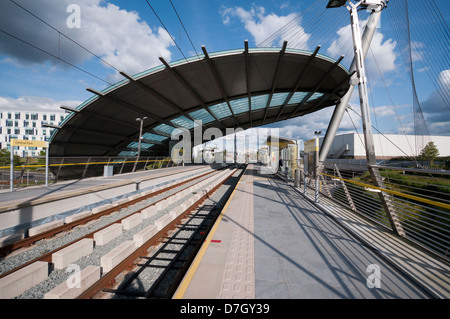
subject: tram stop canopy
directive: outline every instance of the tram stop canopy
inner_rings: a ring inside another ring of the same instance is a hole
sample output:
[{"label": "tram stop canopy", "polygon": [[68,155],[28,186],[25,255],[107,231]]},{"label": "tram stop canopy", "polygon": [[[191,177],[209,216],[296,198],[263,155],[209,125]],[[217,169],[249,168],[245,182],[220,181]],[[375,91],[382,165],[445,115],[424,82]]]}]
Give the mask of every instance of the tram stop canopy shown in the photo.
[{"label": "tram stop canopy", "polygon": [[172,132],[177,128],[191,130],[200,125],[203,130],[210,127],[219,128],[225,136],[225,128],[250,128],[269,124],[308,114],[336,104],[349,88],[350,72],[340,64],[342,57],[335,60],[318,53],[320,46],[311,52],[287,48],[287,42],[280,48],[249,48],[246,40],[244,49],[210,53],[202,46],[204,54],[170,63],[161,58],[161,65],[133,76],[120,72],[126,79],[100,92],[87,88],[94,96],[75,108],[61,107],[72,112],[52,134],[49,151],[51,157],[92,156],[137,156],[140,124],[136,119],[145,117],[141,145],[141,156],[168,156]]}]

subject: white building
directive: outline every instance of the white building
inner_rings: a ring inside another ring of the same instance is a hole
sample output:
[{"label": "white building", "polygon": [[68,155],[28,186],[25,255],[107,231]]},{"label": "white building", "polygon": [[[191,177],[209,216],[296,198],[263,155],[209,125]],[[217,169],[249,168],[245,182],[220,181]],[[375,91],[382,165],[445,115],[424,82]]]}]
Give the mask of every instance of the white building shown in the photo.
[{"label": "white building", "polygon": [[[59,125],[63,121],[67,114],[63,111],[32,111],[0,110],[0,149],[7,148],[9,151],[11,139],[15,139],[39,141],[49,141],[51,135],[54,129],[43,127],[43,124]],[[18,147],[14,147],[14,154],[22,157],[31,156],[38,156],[42,148]]]},{"label": "white building", "polygon": [[[373,134],[375,152],[377,159],[390,159],[396,157],[414,157],[420,155],[422,149],[428,142],[433,141],[439,151],[439,156],[450,156],[450,136],[417,136],[415,135]],[[328,154],[328,158],[339,158],[362,159],[366,159],[366,152],[364,144],[364,134],[351,133],[336,136]],[[320,145],[323,140],[323,136],[319,141]]]}]

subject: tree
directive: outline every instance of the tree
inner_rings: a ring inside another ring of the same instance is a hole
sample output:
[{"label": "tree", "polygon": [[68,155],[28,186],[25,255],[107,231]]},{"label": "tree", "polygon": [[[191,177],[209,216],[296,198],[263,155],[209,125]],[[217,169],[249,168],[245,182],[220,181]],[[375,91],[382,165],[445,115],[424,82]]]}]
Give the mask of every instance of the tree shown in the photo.
[{"label": "tree", "polygon": [[[10,151],[5,148],[0,150],[0,166],[5,166],[10,165]],[[16,155],[14,157],[14,166],[20,166],[20,157]]]},{"label": "tree", "polygon": [[[44,158],[39,158],[38,161],[38,165],[45,165],[46,159]],[[41,150],[39,154],[40,157],[45,157],[46,155],[46,150]]]},{"label": "tree", "polygon": [[435,142],[430,141],[422,150],[420,155],[420,159],[428,161],[430,161],[430,165],[434,164],[433,163],[433,160],[437,158],[439,156],[439,152],[437,146],[433,143]]}]

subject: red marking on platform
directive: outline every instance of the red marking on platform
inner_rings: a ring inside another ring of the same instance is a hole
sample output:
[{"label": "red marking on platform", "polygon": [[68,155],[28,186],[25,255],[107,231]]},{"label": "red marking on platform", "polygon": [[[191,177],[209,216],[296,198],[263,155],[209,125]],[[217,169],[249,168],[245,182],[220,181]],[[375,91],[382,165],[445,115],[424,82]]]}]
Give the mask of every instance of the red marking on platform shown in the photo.
[{"label": "red marking on platform", "polygon": [[[221,243],[221,240],[210,240],[210,242],[215,243]],[[205,241],[206,243],[206,240]]]}]

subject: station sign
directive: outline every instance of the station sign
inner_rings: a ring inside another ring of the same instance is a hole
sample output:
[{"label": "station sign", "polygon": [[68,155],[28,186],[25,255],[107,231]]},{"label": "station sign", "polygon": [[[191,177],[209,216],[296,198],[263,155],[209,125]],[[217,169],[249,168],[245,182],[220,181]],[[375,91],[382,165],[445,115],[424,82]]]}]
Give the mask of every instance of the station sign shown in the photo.
[{"label": "station sign", "polygon": [[12,139],[11,142],[11,146],[16,147],[41,147],[48,148],[48,142],[44,141],[38,141],[26,140]]}]

